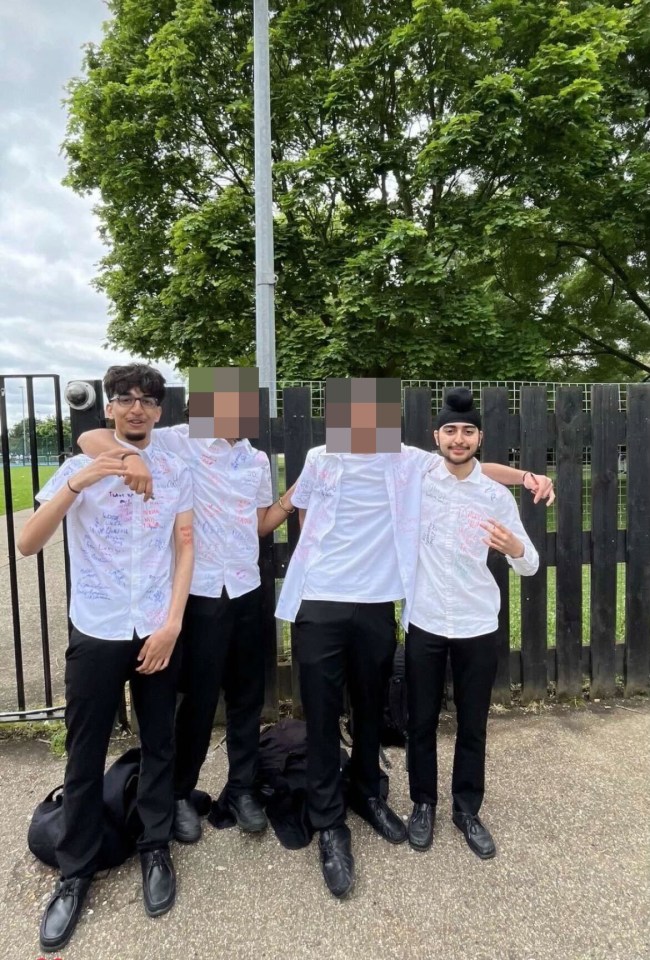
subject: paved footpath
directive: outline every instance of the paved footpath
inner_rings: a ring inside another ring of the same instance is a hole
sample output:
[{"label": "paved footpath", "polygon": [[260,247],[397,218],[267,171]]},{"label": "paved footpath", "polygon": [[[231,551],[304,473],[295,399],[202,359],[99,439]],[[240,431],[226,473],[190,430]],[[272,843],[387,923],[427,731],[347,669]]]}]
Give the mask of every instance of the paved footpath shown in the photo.
[{"label": "paved footpath", "polygon": [[[495,861],[476,860],[453,825],[444,788],[432,850],[424,854],[389,846],[353,814],[350,818],[359,880],[349,901],[340,902],[329,896],[321,879],[316,844],[296,852],[283,849],[271,831],[259,838],[244,837],[235,829],[215,832],[207,823],[199,845],[173,848],[178,877],[178,902],[171,913],[154,921],[147,918],[142,907],[139,866],[136,860],[96,880],[72,943],[57,955],[66,960],[217,960],[599,960],[650,960],[650,818],[647,813],[650,778],[650,703],[640,700],[595,705],[583,710],[556,708],[537,714],[497,714],[489,722],[488,798],[482,810],[500,849]],[[32,858],[24,840],[33,805],[62,779],[64,763],[52,757],[46,744],[2,741],[0,745],[0,960],[36,960],[41,956],[36,929],[55,874]],[[401,814],[410,810],[402,750],[392,750],[391,801]],[[215,794],[223,781],[226,759],[215,738],[201,785]],[[447,718],[441,730],[441,783],[448,786],[452,754],[452,724]]]}]

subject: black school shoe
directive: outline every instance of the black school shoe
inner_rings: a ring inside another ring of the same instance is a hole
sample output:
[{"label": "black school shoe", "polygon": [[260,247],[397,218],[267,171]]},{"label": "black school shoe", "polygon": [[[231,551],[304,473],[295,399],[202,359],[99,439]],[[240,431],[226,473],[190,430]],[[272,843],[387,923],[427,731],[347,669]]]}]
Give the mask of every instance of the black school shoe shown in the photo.
[{"label": "black school shoe", "polygon": [[262,806],[252,793],[228,795],[228,807],[242,831],[250,833],[264,832],[268,824],[267,816]]},{"label": "black school shoe", "polygon": [[464,834],[467,843],[471,850],[481,859],[492,859],[496,854],[496,849],[494,841],[489,831],[482,823],[478,816],[464,813],[453,810],[452,819],[457,828]]},{"label": "black school shoe", "polygon": [[195,843],[201,838],[202,830],[200,817],[190,799],[179,799],[174,801],[174,819],[173,830],[175,839],[182,843],[190,844]]},{"label": "black school shoe", "polygon": [[412,812],[408,822],[407,830],[409,843],[413,849],[420,851],[425,851],[431,847],[432,843],[436,809],[432,804],[426,803],[414,803]]},{"label": "black school shoe", "polygon": [[352,808],[384,838],[389,842],[395,844],[403,843],[407,838],[406,826],[399,816],[391,809],[382,797],[370,797],[359,803],[355,803]]},{"label": "black school shoe", "polygon": [[157,917],[169,911],[175,902],[176,892],[176,879],[173,865],[168,847],[147,851],[140,852],[140,857],[143,881],[143,893],[145,910],[150,917]]},{"label": "black school shoe", "polygon": [[82,877],[74,877],[66,879],[61,879],[47,905],[40,926],[40,945],[46,951],[59,950],[69,942],[75,930],[92,878]]},{"label": "black school shoe", "polygon": [[347,895],[353,888],[355,879],[354,866],[354,860],[351,850],[351,833],[346,825],[325,830],[320,830],[319,849],[324,880],[330,892],[337,898],[341,898]]}]

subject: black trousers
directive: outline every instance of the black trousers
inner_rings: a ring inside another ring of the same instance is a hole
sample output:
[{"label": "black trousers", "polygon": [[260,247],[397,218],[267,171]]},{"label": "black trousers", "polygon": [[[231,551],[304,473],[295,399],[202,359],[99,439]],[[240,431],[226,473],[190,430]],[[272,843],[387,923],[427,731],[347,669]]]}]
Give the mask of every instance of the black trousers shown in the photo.
[{"label": "black trousers", "polygon": [[182,661],[180,686],[183,698],[177,712],[175,794],[177,798],[186,798],[196,786],[200,771],[208,751],[220,689],[224,690],[226,705],[226,727],[229,764],[228,791],[233,794],[249,793],[255,780],[258,760],[260,721],[264,698],[264,650],[260,628],[261,587],[231,600],[224,589],[220,598],[189,595],[182,630]]},{"label": "black trousers", "polygon": [[307,726],[307,806],[313,828],[321,830],[343,825],[345,818],[345,807],[340,778],[340,738],[339,721],[342,709],[344,683],[346,679],[354,715],[354,735],[351,764],[351,788],[358,799],[379,796],[380,771],[379,766],[380,733],[385,693],[391,670],[396,641],[394,603],[361,603],[303,600],[296,619],[297,650],[303,708]]},{"label": "black trousers", "polygon": [[491,694],[497,667],[496,633],[470,638],[446,638],[427,632],[411,624],[406,639],[406,672],[409,720],[409,776],[411,800],[415,803],[437,804],[437,752],[436,735],[444,686],[448,652],[450,657],[457,717],[457,731],[452,780],[453,808],[465,813],[478,814],[484,797],[486,733]]},{"label": "black trousers", "polygon": [[133,704],[139,723],[142,756],[138,792],[138,811],[144,828],[137,846],[141,852],[163,847],[170,841],[173,818],[174,718],[179,659],[178,644],[167,669],[153,674],[143,675],[136,672],[137,657],[145,640],[135,636],[129,641],[116,641],[93,638],[73,629],[66,655],[65,681],[66,699],[65,717],[67,730],[66,747],[68,758],[65,775],[63,798],[64,826],[56,850],[62,877],[93,876],[102,839],[103,807],[103,775],[109,740],[125,682],[130,679]]}]

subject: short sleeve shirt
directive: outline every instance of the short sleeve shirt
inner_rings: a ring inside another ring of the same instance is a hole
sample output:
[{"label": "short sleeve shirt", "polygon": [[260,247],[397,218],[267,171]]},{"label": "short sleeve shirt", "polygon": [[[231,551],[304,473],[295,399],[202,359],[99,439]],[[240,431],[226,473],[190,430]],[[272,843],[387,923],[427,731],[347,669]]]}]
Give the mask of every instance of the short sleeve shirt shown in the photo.
[{"label": "short sleeve shirt", "polygon": [[257,508],[270,506],[273,501],[270,466],[267,455],[253,447],[246,438],[231,445],[226,439],[204,439],[190,438],[187,424],[173,427],[154,429],[152,445],[179,455],[190,469],[194,488],[194,538],[195,560],[190,593],[198,596],[219,597],[225,585],[229,598],[238,597],[255,589],[260,583]]},{"label": "short sleeve shirt", "polygon": [[[135,632],[141,637],[146,637],[165,623],[171,600],[174,555],[173,530],[177,514],[193,508],[192,483],[189,470],[180,459],[150,445],[138,451],[150,469],[155,486],[155,499],[145,503],[143,496],[134,493],[125,486],[122,477],[107,477],[81,491],[66,514],[71,576],[70,620],[78,630],[88,635],[107,640],[130,640]],[[51,500],[76,473],[91,462],[90,458],[80,455],[72,458],[60,467],[39,492],[36,499],[41,503]]]}]

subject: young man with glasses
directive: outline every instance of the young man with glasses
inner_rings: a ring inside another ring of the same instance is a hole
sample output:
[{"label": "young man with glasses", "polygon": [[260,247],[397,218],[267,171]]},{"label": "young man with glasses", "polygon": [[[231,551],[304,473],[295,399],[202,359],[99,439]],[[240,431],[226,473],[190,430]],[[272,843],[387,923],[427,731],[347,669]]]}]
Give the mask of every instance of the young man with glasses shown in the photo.
[{"label": "young man with glasses", "polygon": [[[247,438],[191,437],[187,423],[153,432],[153,447],[177,454],[189,466],[194,484],[194,519],[195,565],[182,630],[181,700],[176,717],[176,750],[174,835],[179,842],[194,843],[201,838],[201,821],[190,799],[208,751],[220,689],[224,689],[226,704],[226,733],[229,767],[224,802],[242,831],[253,833],[266,829],[267,817],[253,790],[258,760],[260,723],[264,694],[264,650],[260,625],[261,587],[259,564],[259,537],[269,535],[291,513],[290,491],[273,504],[268,455],[254,448]],[[125,483],[146,497],[158,493],[145,459],[130,458]],[[79,437],[80,447],[91,456],[109,452],[115,444],[109,430],[93,430]]]},{"label": "young man with glasses", "polygon": [[[155,447],[150,441],[154,425],[159,419],[166,386],[160,372],[142,364],[110,368],[103,381],[108,401],[107,414],[115,423],[115,449],[93,460],[80,454],[61,466],[36,497],[41,505],[24,526],[17,545],[25,556],[40,552],[65,516],[67,524],[71,572],[70,619],[73,627],[66,655],[66,748],[68,756],[63,795],[63,828],[56,847],[61,879],[46,908],[39,933],[44,950],[60,950],[72,936],[95,870],[103,833],[103,776],[108,744],[125,682],[129,680],[140,731],[142,758],[138,792],[138,811],[143,828],[139,841],[145,910],[152,918],[168,911],[175,901],[175,875],[168,848],[173,822],[174,718],[179,657],[176,645],[189,588],[193,564],[191,476],[182,460]],[[146,503],[123,484],[127,461],[136,457],[146,460],[156,484],[156,498]]]}]

